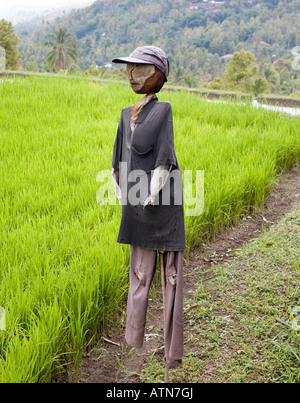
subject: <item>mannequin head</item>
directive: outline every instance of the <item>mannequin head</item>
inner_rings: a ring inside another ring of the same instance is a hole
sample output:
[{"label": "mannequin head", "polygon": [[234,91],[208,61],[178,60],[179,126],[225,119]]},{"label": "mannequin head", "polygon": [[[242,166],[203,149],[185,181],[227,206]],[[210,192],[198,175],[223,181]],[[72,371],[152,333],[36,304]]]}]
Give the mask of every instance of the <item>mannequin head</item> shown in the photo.
[{"label": "mannequin head", "polygon": [[169,62],[166,53],[160,48],[153,46],[142,46],[137,48],[127,57],[116,58],[111,61],[115,63],[127,63],[127,72],[131,87],[136,94],[147,94],[159,92],[168,78],[169,72]]},{"label": "mannequin head", "polygon": [[132,89],[135,93],[140,94],[158,93],[163,86],[166,80],[165,76],[155,65],[151,64],[131,63],[127,63],[127,72],[129,81]]}]

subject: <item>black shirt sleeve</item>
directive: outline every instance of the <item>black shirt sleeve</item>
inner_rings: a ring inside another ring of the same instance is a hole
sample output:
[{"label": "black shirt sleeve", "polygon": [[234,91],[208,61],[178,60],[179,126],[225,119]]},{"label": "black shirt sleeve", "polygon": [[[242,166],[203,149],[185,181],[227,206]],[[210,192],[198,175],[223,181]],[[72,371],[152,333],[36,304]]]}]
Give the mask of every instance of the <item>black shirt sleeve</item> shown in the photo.
[{"label": "black shirt sleeve", "polygon": [[158,139],[158,143],[156,156],[155,160],[154,169],[159,166],[165,164],[177,166],[177,160],[175,151],[173,125],[172,108],[170,103],[166,103],[166,109],[164,118],[164,122],[161,129]]},{"label": "black shirt sleeve", "polygon": [[113,149],[112,166],[115,171],[119,171],[119,164],[121,160],[122,150],[122,139],[123,135],[122,120],[122,113],[119,121],[118,128],[114,144]]}]

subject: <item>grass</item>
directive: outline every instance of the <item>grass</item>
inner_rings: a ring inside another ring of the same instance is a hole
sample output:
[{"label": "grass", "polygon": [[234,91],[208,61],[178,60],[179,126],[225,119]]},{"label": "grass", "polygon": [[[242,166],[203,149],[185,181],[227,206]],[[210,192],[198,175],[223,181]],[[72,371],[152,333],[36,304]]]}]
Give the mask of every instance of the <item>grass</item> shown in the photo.
[{"label": "grass", "polygon": [[[185,332],[186,336],[185,355],[182,368],[170,371],[172,382],[213,383],[300,383],[300,315],[300,291],[299,287],[300,271],[300,208],[298,204],[281,222],[237,252],[233,260],[226,266],[215,266],[217,276],[208,282],[197,284],[185,306]],[[142,370],[141,381],[159,383],[163,378],[162,360],[153,355],[148,365]]]},{"label": "grass", "polygon": [[[178,91],[191,93],[192,92],[200,94],[204,96],[209,94],[213,94],[224,95],[226,98],[226,95],[233,95],[238,98],[247,98],[251,99],[253,95],[239,91],[216,90],[203,87],[198,87],[190,88],[166,83],[164,88],[174,91]],[[56,73],[52,73],[46,72],[42,73],[38,72],[22,71],[6,71],[2,73],[12,76],[23,76],[27,77],[31,76],[42,77],[49,77],[56,78],[63,77],[66,79],[76,79],[76,75],[71,74],[66,72]],[[90,77],[86,77],[82,74],[78,76],[83,80],[104,83],[119,83],[117,84],[128,86],[128,80],[118,80],[111,78],[103,79],[105,78]],[[297,92],[297,95],[292,94],[288,95],[276,94],[260,94],[257,98],[264,98],[266,102],[270,99],[274,98],[278,99],[299,101],[299,97]],[[126,75],[125,68],[123,73]]]},{"label": "grass", "polygon": [[[6,331],[0,331],[0,382],[50,382],[56,373],[70,362],[78,364],[87,345],[110,324],[117,309],[121,309],[127,287],[128,247],[117,245],[116,240],[121,214],[119,206],[98,206],[96,196],[99,185],[96,180],[99,170],[110,169],[113,143],[121,110],[139,99],[129,88],[118,84],[91,82],[81,78],[43,77],[14,78],[0,83],[0,227],[0,305],[6,309]],[[274,181],[275,173],[286,168],[299,159],[300,152],[299,137],[300,117],[291,118],[272,112],[234,104],[208,104],[196,96],[183,92],[170,94],[164,91],[159,98],[172,103],[177,154],[181,169],[205,170],[205,211],[200,217],[186,217],[186,233],[189,247],[200,243],[256,206],[263,204]]]}]

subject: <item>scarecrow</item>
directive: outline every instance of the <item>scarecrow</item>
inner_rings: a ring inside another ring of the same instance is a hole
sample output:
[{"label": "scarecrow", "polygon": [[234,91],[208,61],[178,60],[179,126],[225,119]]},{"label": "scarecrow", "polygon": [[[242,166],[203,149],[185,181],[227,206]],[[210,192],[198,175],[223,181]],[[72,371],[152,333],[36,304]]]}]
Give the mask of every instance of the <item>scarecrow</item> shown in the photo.
[{"label": "scarecrow", "polygon": [[[143,46],[136,49],[127,57],[114,59],[113,62],[127,64],[127,73],[132,90],[138,94],[146,95],[134,105],[122,109],[113,151],[112,172],[116,193],[122,207],[122,216],[117,243],[130,244],[130,282],[128,295],[125,339],[128,345],[138,348],[142,347],[144,338],[149,291],[155,272],[158,252],[160,257],[164,303],[164,331],[165,365],[166,370],[180,366],[183,358],[183,297],[182,282],[183,252],[186,248],[181,174],[174,147],[172,110],[170,102],[159,102],[156,95],[167,80],[169,72],[169,61],[164,51],[154,46]],[[164,190],[167,197],[163,195]]]}]

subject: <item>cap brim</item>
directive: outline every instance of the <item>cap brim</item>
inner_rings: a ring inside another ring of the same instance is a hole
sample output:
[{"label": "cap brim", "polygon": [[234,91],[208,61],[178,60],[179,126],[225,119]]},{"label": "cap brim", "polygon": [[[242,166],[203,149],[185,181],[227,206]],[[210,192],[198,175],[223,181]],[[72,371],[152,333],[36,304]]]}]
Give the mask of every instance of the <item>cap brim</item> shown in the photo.
[{"label": "cap brim", "polygon": [[148,62],[143,60],[131,57],[123,57],[125,58],[121,58],[113,59],[112,62],[117,63],[127,63],[144,64],[153,64],[152,62]]}]

